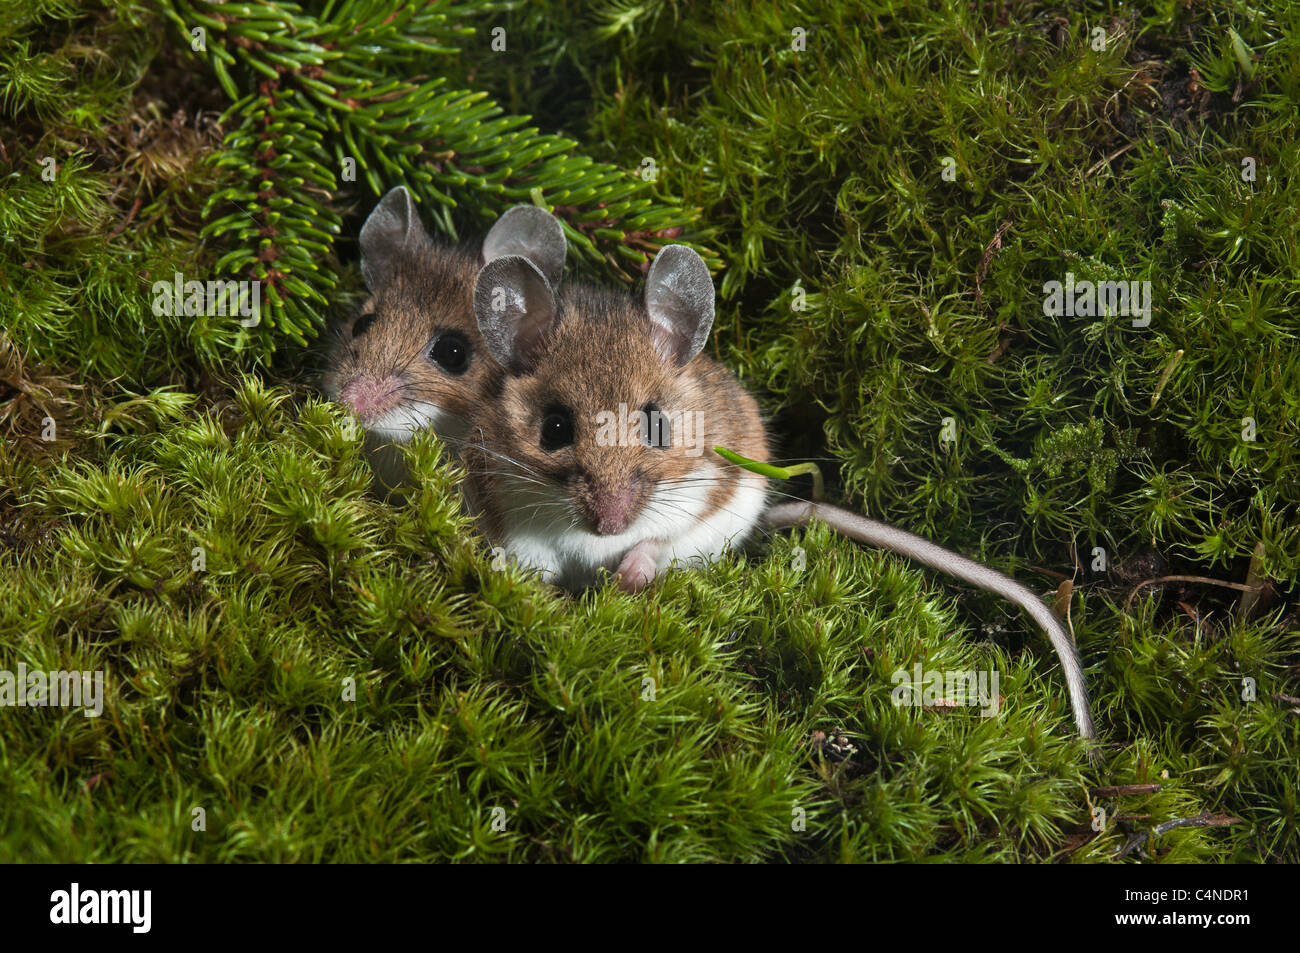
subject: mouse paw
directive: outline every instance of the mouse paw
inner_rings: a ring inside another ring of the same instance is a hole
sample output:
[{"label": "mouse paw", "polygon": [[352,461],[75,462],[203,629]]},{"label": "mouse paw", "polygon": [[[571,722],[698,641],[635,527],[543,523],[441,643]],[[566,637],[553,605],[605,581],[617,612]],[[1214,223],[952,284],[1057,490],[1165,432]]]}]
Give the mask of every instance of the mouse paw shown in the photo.
[{"label": "mouse paw", "polygon": [[619,587],[625,592],[635,593],[646,587],[655,577],[658,571],[656,560],[658,545],[651,541],[644,541],[636,545],[625,554],[616,572]]}]

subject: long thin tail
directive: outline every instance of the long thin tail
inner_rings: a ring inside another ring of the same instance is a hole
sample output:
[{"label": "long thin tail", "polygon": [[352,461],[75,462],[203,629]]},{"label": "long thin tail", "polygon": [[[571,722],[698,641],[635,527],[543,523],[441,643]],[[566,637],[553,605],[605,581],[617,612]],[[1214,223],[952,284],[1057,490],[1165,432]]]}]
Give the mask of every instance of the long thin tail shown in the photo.
[{"label": "long thin tail", "polygon": [[765,520],[773,529],[805,525],[815,520],[824,522],[843,535],[868,545],[894,552],[1012,601],[1025,609],[1046,632],[1056,651],[1066,678],[1073,715],[1081,736],[1090,741],[1096,738],[1082,667],[1072,638],[1056,615],[1033,591],[1001,572],[950,551],[917,535],[847,510],[824,503],[799,501],[779,504],[767,509]]}]

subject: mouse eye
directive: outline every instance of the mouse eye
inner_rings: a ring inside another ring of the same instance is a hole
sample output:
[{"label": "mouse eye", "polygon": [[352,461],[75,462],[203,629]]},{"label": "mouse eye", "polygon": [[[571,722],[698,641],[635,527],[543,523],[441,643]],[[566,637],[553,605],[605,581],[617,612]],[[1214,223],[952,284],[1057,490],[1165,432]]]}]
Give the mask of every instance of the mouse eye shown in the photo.
[{"label": "mouse eye", "polygon": [[556,406],[548,409],[543,419],[541,427],[541,447],[549,453],[571,444],[574,442],[574,427],[572,414],[567,408]]},{"label": "mouse eye", "polygon": [[466,337],[458,332],[450,331],[440,334],[433,343],[428,356],[450,375],[462,375],[468,368],[472,354],[472,348]]},{"label": "mouse eye", "polygon": [[352,326],[351,335],[353,339],[359,338],[370,328],[375,319],[374,313],[366,313],[357,317]]},{"label": "mouse eye", "polygon": [[671,422],[668,415],[664,414],[656,404],[652,402],[646,404],[642,410],[646,424],[646,432],[644,436],[644,445],[657,449],[666,449],[671,447]]}]

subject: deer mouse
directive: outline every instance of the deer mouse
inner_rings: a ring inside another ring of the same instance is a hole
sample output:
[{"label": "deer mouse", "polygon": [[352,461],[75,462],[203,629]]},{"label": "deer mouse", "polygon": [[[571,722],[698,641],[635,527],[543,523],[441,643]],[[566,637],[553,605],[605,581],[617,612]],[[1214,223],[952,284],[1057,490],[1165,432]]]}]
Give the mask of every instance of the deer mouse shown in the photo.
[{"label": "deer mouse", "polygon": [[465,448],[469,498],[488,536],[524,566],[539,569],[545,578],[572,590],[594,584],[602,570],[616,571],[624,588],[639,589],[669,565],[707,562],[746,537],[765,510],[765,479],[726,463],[710,449],[720,443],[758,460],[767,458],[766,437],[756,402],[722,366],[701,354],[713,320],[713,285],[702,258],[686,246],[668,245],[658,253],[649,271],[643,300],[588,284],[569,284],[558,296],[547,277],[526,258],[509,255],[488,263],[478,275],[473,305],[485,346],[506,371],[495,399],[482,405]]},{"label": "deer mouse", "polygon": [[481,265],[506,255],[522,256],[534,264],[555,285],[561,279],[567,247],[559,221],[540,207],[517,205],[501,215],[477,250],[434,241],[424,230],[410,191],[400,185],[387,193],[368,217],[360,232],[361,272],[370,296],[346,328],[338,327],[321,385],[329,397],[353,410],[373,443],[404,443],[416,430],[429,429],[454,442],[465,435],[469,413],[476,405],[489,377],[500,371],[485,357],[473,309],[473,286]]},{"label": "deer mouse", "polygon": [[573,590],[594,584],[602,571],[615,571],[621,588],[636,592],[669,566],[705,563],[744,541],[758,526],[791,527],[819,519],[849,538],[903,555],[1017,603],[1047,631],[1064,670],[1076,725],[1085,739],[1095,738],[1082,669],[1071,637],[1053,613],[1031,590],[1000,573],[907,532],[824,503],[787,503],[768,508],[766,478],[724,461],[711,448],[721,446],[765,463],[769,445],[756,402],[729,372],[702,353],[714,316],[714,287],[702,258],[684,245],[663,247],[651,265],[642,298],[574,282],[557,294],[547,276],[525,257],[507,255],[485,264],[475,283],[474,310],[485,347],[505,370],[493,398],[482,405],[464,449],[469,502],[488,538],[524,567],[539,569],[545,579]]}]

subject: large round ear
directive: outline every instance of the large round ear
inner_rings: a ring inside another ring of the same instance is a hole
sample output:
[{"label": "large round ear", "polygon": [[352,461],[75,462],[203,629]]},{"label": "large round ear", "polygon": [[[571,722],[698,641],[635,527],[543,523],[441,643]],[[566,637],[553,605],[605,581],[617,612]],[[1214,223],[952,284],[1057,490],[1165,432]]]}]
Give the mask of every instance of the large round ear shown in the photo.
[{"label": "large round ear", "polygon": [[417,248],[428,240],[420,220],[413,198],[405,186],[399,186],[390,190],[381,200],[364,223],[360,232],[361,270],[366,285],[372,292],[376,291],[391,279],[402,256]]},{"label": "large round ear", "polygon": [[685,245],[669,245],[662,248],[651,265],[645,290],[645,302],[652,325],[654,344],[664,360],[683,366],[691,361],[704,347],[714,319],[714,288],[706,265],[698,253]]},{"label": "large round ear", "polygon": [[538,267],[525,257],[510,255],[489,261],[478,273],[474,294],[474,310],[480,332],[489,350],[500,365],[515,373],[526,372],[532,368],[546,345],[550,330],[559,321],[558,305],[550,285]]},{"label": "large round ear", "polygon": [[491,228],[483,241],[482,256],[484,264],[506,256],[520,256],[526,258],[537,266],[552,288],[557,288],[561,280],[567,249],[567,244],[560,221],[545,210],[533,205],[518,205],[507,210]]}]

